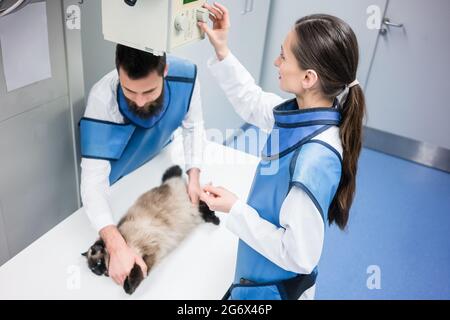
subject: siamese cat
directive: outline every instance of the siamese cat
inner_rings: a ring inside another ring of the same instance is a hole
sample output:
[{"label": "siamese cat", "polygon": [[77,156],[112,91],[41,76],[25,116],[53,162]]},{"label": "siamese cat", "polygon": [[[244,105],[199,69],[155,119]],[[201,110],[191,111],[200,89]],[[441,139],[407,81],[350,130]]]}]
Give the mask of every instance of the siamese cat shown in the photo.
[{"label": "siamese cat", "polygon": [[[186,183],[182,176],[182,170],[178,165],[168,169],[163,176],[161,185],[141,195],[120,221],[117,227],[124,238],[129,247],[133,249],[141,255],[148,268],[148,272],[172,250],[197,226],[203,222],[208,222],[219,226],[220,220],[208,207],[203,201],[197,208],[192,204],[188,195]],[[109,255],[102,239],[98,239],[83,255],[87,258],[88,267],[98,276],[104,275],[108,276]],[[127,294],[132,294],[145,277],[141,269],[136,263],[122,286]]]}]

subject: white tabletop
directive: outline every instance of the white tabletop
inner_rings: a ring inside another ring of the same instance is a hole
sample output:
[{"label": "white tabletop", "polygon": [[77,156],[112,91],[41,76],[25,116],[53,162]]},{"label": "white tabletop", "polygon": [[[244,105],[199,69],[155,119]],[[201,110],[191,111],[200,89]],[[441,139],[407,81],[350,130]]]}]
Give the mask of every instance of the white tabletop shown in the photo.
[{"label": "white tabletop", "polygon": [[[96,240],[97,236],[82,208],[48,232],[0,268],[0,299],[185,299],[220,299],[227,290],[233,279],[238,238],[225,228],[226,215],[218,213],[222,221],[220,226],[205,224],[200,226],[176,249],[151,271],[149,275],[133,295],[129,296],[109,278],[96,276],[88,269],[85,258],[80,255]],[[213,143],[208,143],[206,148],[201,183],[211,182],[215,185],[223,186],[231,190],[243,199],[247,197],[258,161],[256,157]],[[117,222],[140,194],[160,184],[162,175],[167,168],[174,164],[184,165],[182,141],[179,136],[173,143],[166,148],[153,160],[118,182],[111,189],[111,205]]]}]

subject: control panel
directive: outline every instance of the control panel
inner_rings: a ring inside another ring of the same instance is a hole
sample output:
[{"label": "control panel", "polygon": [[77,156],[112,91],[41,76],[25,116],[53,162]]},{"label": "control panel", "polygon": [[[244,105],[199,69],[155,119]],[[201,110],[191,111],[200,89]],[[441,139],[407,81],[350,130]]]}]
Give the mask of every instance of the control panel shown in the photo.
[{"label": "control panel", "polygon": [[204,34],[197,25],[198,21],[208,22],[209,11],[202,7],[206,0],[138,0],[130,2],[132,0],[102,0],[102,23],[104,38],[107,40],[125,45],[156,54],[161,54],[164,52],[169,52],[180,46],[198,41],[205,38]]}]

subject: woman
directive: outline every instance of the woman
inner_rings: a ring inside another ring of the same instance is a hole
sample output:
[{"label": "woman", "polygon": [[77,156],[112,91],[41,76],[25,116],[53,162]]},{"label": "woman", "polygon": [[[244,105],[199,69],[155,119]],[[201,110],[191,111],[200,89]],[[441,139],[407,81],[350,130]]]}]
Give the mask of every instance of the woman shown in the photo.
[{"label": "woman", "polygon": [[240,237],[235,278],[224,299],[310,299],[314,298],[317,267],[322,251],[325,223],[336,223],[342,230],[346,226],[355,190],[357,163],[361,148],[362,123],[365,112],[365,99],[356,77],[359,56],[356,36],[350,27],[340,19],[327,15],[314,15],[305,17],[297,21],[283,43],[280,56],[274,62],[279,71],[280,86],[283,91],[296,95],[294,99],[286,101],[276,95],[263,92],[248,72],[231,53],[227,44],[228,32],[230,24],[228,9],[216,2],[214,6],[206,5],[214,25],[212,30],[204,23],[199,23],[199,27],[206,33],[218,56],[209,62],[209,67],[236,110],[246,121],[271,132],[263,153],[263,158],[258,167],[247,203],[240,200],[233,193],[220,187],[206,186],[201,197],[211,209],[228,213],[227,227]]}]

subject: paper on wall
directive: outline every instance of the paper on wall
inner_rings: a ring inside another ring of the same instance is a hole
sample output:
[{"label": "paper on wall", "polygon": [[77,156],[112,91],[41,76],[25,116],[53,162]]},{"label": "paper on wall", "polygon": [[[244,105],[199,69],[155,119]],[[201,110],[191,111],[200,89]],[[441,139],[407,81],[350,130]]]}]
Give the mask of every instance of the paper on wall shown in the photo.
[{"label": "paper on wall", "polygon": [[8,92],[51,77],[51,70],[49,49],[46,7],[46,2],[39,2],[27,5],[22,9],[9,15],[0,18],[0,44],[2,51],[3,68]]}]

